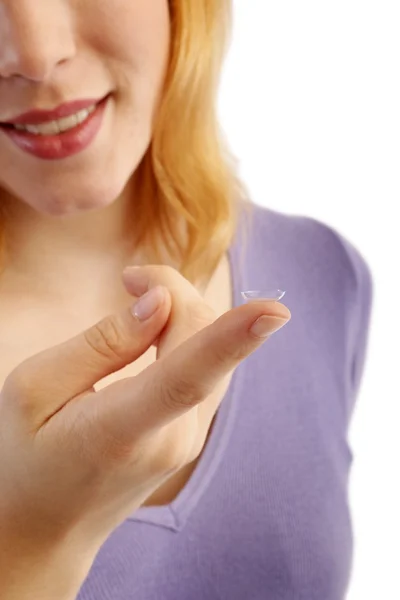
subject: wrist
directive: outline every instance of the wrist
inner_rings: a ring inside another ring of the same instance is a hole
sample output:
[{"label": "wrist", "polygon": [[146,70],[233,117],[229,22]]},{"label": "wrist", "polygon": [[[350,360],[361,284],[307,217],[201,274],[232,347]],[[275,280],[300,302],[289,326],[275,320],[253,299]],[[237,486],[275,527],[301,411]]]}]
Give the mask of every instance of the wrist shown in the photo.
[{"label": "wrist", "polygon": [[75,600],[91,568],[97,552],[77,547],[75,544],[65,542],[56,546],[44,548],[32,543],[29,551],[26,543],[20,545],[15,541],[7,540],[3,538],[0,543],[0,599],[5,600],[31,600],[36,597],[42,600]]}]

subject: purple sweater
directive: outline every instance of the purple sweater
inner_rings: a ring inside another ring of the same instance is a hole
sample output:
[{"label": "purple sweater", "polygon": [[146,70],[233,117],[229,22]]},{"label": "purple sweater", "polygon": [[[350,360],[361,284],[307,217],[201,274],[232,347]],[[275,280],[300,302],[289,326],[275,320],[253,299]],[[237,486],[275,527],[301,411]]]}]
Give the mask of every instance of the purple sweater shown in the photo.
[{"label": "purple sweater", "polygon": [[[235,307],[243,302],[241,290],[287,290],[283,301],[293,313],[291,321],[238,367],[219,409],[211,436],[196,468],[186,486],[170,505],[140,508],[115,530],[100,550],[79,595],[79,600],[344,600],[351,573],[353,541],[348,501],[348,480],[353,456],[347,440],[348,428],[360,384],[367,347],[373,288],[370,268],[355,247],[330,227],[310,217],[287,215],[254,204],[250,234],[245,244],[238,233],[230,249]],[[239,262],[239,251],[244,251],[242,269]]]}]

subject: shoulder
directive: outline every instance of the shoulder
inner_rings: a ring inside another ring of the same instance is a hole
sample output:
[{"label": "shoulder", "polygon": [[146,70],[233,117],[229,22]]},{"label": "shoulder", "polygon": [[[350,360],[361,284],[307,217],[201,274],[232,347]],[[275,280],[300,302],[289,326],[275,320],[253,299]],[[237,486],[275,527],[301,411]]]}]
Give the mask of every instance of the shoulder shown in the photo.
[{"label": "shoulder", "polygon": [[339,339],[344,361],[347,366],[350,391],[353,398],[357,395],[367,351],[374,290],[374,281],[370,266],[360,249],[345,236],[333,227],[317,219],[307,216],[287,214],[254,204],[248,229],[248,239],[246,243],[246,270],[248,289],[254,289],[258,281],[270,289],[280,288],[288,292],[283,301],[292,311],[292,320],[300,321],[308,332],[307,336],[318,336],[317,344],[321,351],[326,343],[331,357],[335,349],[334,345]]},{"label": "shoulder", "polygon": [[[370,302],[372,297],[373,279],[370,267],[361,251],[348,239],[333,227],[317,219],[307,216],[288,214],[270,209],[260,205],[252,204],[249,219],[246,220],[247,226],[246,250],[249,259],[258,262],[265,259],[270,266],[272,260],[279,262],[281,269],[285,269],[286,273],[296,273],[305,280],[323,283],[336,287],[345,286],[348,296],[362,297]],[[318,290],[323,294],[323,289]]]}]

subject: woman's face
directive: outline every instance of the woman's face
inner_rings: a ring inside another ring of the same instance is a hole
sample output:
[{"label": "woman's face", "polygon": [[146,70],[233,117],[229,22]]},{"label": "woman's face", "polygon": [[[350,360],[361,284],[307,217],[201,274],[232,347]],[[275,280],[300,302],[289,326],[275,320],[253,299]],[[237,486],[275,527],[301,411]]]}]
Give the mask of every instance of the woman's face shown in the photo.
[{"label": "woman's face", "polygon": [[[19,115],[35,109],[51,110],[62,104],[80,100],[98,101],[108,95],[108,100],[92,113],[80,113],[81,118],[89,117],[76,128],[57,135],[61,127],[68,128],[77,123],[72,120],[53,122],[45,137],[0,125],[0,187],[41,213],[57,215],[106,206],[119,196],[147,150],[152,137],[152,123],[161,93],[169,57],[170,27],[168,0],[0,0],[0,123],[13,120]],[[30,115],[25,123],[35,124],[39,121]],[[39,120],[48,122],[50,116],[39,115]]]}]

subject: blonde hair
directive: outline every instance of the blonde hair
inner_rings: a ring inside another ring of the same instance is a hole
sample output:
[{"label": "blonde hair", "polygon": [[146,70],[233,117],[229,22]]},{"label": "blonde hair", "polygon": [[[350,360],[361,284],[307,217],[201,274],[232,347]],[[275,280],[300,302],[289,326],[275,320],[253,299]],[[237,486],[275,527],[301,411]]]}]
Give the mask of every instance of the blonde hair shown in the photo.
[{"label": "blonde hair", "polygon": [[[221,70],[231,32],[232,18],[231,0],[170,0],[171,26],[171,54],[162,97],[154,123],[152,142],[135,173],[139,186],[139,193],[135,197],[135,243],[151,250],[156,262],[163,262],[157,246],[160,239],[178,265],[183,276],[193,283],[207,281],[232,242],[238,226],[239,214],[244,218],[251,203],[244,185],[237,174],[237,163],[226,142],[217,118],[217,96]],[[184,236],[181,229],[182,217],[186,230]],[[0,242],[4,229],[0,227]]]},{"label": "blonde hair", "polygon": [[[207,280],[232,242],[239,224],[246,225],[247,208],[251,206],[245,186],[237,174],[237,161],[229,149],[217,118],[217,97],[220,75],[231,32],[232,20],[232,0],[171,0],[171,56],[163,95],[154,126],[152,142],[139,168],[142,186],[141,206],[134,211],[140,237],[137,242],[156,248],[159,234],[170,253],[177,258],[182,275],[192,282]],[[184,238],[176,226],[183,216],[188,231]],[[160,255],[156,249],[157,261]]]}]

